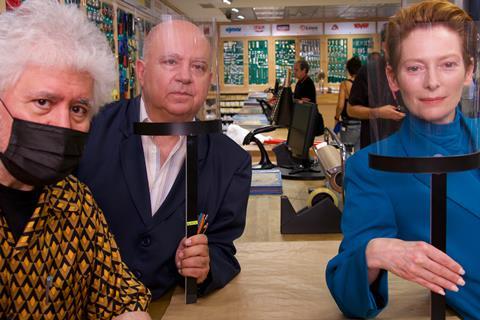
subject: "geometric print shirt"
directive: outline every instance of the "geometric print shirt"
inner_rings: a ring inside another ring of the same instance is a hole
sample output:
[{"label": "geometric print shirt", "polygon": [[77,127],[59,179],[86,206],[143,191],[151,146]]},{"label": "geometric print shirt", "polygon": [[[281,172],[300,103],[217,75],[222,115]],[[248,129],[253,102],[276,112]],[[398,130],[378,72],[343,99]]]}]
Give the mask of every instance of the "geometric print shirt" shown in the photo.
[{"label": "geometric print shirt", "polygon": [[132,274],[121,260],[119,250],[109,229],[102,211],[98,207],[89,189],[72,175],[55,184],[44,188],[37,205],[20,238],[16,243],[3,215],[0,215],[0,319],[50,320],[57,319],[109,319],[130,311],[146,311],[150,300],[150,292]]}]

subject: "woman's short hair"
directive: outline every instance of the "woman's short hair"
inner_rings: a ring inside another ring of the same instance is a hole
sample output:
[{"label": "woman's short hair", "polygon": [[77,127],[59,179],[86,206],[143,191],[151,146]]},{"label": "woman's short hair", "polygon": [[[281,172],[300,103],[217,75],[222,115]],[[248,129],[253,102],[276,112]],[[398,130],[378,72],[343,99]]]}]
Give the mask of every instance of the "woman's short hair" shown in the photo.
[{"label": "woman's short hair", "polygon": [[57,0],[27,0],[17,9],[0,15],[0,87],[0,93],[15,84],[23,72],[30,65],[46,67],[65,67],[80,71],[88,72],[94,81],[93,104],[94,112],[98,111],[98,107],[110,101],[115,82],[115,68],[114,57],[105,37],[97,27],[87,19],[86,15],[75,6],[60,5]]},{"label": "woman's short hair", "polygon": [[476,62],[474,60],[476,53],[477,30],[470,16],[463,10],[457,6],[447,1],[441,0],[427,0],[403,9],[402,9],[388,20],[386,41],[387,47],[387,59],[393,70],[397,70],[398,65],[401,53],[400,46],[402,42],[414,29],[430,27],[434,25],[442,25],[457,33],[461,38],[463,50],[463,59],[466,66]]},{"label": "woman's short hair", "polygon": [[358,72],[362,65],[361,61],[357,56],[353,56],[352,58],[348,60],[346,64],[346,68],[347,70],[351,77],[352,76],[357,75]]}]

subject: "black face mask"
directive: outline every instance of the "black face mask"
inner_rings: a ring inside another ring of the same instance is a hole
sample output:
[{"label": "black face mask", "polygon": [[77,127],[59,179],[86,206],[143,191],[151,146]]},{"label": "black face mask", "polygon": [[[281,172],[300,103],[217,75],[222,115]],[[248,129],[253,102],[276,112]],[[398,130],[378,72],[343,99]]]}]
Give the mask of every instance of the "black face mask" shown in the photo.
[{"label": "black face mask", "polygon": [[0,98],[1,102],[13,120],[10,139],[8,146],[5,152],[0,154],[0,159],[11,175],[23,183],[34,186],[42,186],[55,183],[63,179],[71,173],[77,167],[81,157],[87,137],[87,133],[71,129],[31,122],[19,119],[13,117],[6,106]]}]

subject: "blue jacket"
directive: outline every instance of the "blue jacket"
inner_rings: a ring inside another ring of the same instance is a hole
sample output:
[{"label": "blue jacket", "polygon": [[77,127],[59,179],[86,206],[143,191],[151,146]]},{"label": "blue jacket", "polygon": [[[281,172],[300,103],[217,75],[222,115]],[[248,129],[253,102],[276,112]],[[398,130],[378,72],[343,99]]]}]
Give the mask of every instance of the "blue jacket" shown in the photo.
[{"label": "blue jacket", "polygon": [[[410,116],[406,117],[399,132],[384,140],[359,151],[347,161],[345,188],[346,188],[346,202],[342,219],[342,229],[344,236],[338,255],[329,262],[326,272],[327,284],[338,306],[347,317],[373,318],[387,305],[388,299],[387,272],[382,271],[378,279],[369,286],[365,254],[367,244],[371,239],[380,237],[397,238],[409,241],[421,241],[430,242],[430,175],[382,172],[368,167],[368,153],[375,153],[379,150],[389,150],[388,155],[401,157],[412,156],[426,156],[425,150],[430,150],[430,156],[437,154],[447,155],[474,151],[476,147],[470,149],[467,145],[475,145],[478,141],[468,121],[458,112],[456,118],[452,124],[440,126],[435,137],[430,136],[423,130],[421,121]],[[447,254],[463,266],[466,272],[464,278],[466,285],[460,288],[458,293],[446,290],[447,303],[465,319],[478,319],[480,315],[480,259],[478,255],[478,244],[480,240],[480,181],[479,170],[447,174]]]},{"label": "blue jacket", "polygon": [[[93,120],[89,138],[78,172],[79,179],[90,187],[95,198],[104,213],[121,252],[122,259],[139,279],[151,290],[154,299],[158,298],[174,285],[183,283],[175,265],[175,253],[179,243],[185,234],[185,167],[183,166],[169,194],[156,214],[152,216],[144,155],[140,136],[133,133],[133,123],[139,121],[140,97],[131,100],[113,103],[105,107]],[[232,242],[243,233],[251,178],[251,159],[247,152],[223,134],[210,134],[198,138],[198,152],[199,170],[198,207],[199,211],[208,214],[208,229],[206,233],[209,239],[210,271],[208,278],[199,288],[201,294],[222,287],[240,272],[240,266],[235,257],[236,250]]]}]

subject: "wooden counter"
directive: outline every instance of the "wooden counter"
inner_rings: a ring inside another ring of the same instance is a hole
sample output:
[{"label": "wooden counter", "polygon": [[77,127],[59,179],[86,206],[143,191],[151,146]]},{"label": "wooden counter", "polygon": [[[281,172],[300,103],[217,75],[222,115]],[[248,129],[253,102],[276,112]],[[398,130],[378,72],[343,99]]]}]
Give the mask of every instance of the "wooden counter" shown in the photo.
[{"label": "wooden counter", "polygon": [[[326,286],[325,277],[325,269],[327,262],[337,253],[339,241],[298,241],[292,242],[285,241],[281,242],[255,242],[237,243],[238,258],[242,266],[242,273],[224,288],[204,298],[200,298],[197,304],[184,305],[183,289],[177,287],[163,318],[153,318],[167,320],[187,320],[196,319],[200,320],[271,319],[287,320],[291,319],[314,320],[326,319],[330,320],[345,319],[337,307]],[[428,290],[390,274],[390,302],[386,309],[376,319],[429,319],[429,294]],[[450,313],[448,319],[459,319]],[[153,303],[151,310],[155,310],[157,303]]]}]

